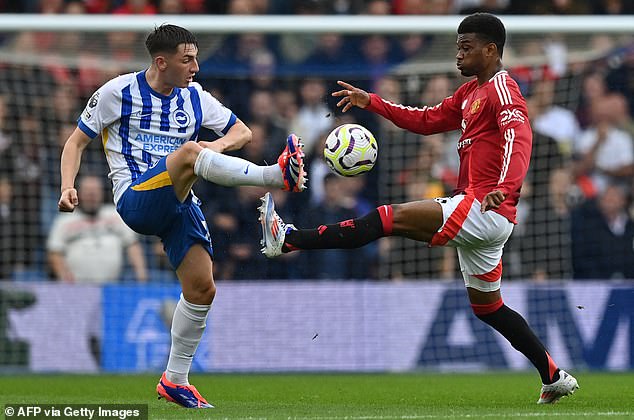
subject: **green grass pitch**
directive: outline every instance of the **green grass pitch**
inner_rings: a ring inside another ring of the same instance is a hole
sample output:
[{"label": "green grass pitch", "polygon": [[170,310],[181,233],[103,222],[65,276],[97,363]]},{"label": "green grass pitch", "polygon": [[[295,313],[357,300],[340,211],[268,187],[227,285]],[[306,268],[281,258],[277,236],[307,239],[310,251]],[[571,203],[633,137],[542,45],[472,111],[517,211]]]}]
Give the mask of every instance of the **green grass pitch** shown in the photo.
[{"label": "green grass pitch", "polygon": [[581,389],[572,397],[565,398],[555,405],[537,405],[540,378],[534,373],[502,373],[485,374],[440,374],[422,373],[400,374],[219,374],[193,374],[191,380],[208,400],[217,407],[212,410],[186,410],[156,398],[155,388],[159,375],[15,375],[0,376],[0,403],[87,404],[148,403],[150,419],[200,419],[207,418],[230,419],[405,419],[554,418],[558,419],[599,418],[634,418],[634,373],[576,373]]}]

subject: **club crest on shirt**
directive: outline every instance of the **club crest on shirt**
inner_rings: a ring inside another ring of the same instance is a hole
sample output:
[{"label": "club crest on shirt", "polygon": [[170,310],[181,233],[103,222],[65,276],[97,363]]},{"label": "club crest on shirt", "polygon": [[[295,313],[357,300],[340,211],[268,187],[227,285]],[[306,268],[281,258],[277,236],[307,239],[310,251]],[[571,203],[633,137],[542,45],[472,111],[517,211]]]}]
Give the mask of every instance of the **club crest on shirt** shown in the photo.
[{"label": "club crest on shirt", "polygon": [[95,92],[90,99],[88,105],[89,108],[94,108],[98,103],[99,98],[100,94],[99,92]]},{"label": "club crest on shirt", "polygon": [[187,127],[191,121],[191,117],[189,115],[186,111],[182,109],[177,109],[172,115],[173,122],[179,127]]},{"label": "club crest on shirt", "polygon": [[479,98],[472,103],[470,109],[470,113],[473,114],[477,113],[480,109],[481,105],[481,99]]}]

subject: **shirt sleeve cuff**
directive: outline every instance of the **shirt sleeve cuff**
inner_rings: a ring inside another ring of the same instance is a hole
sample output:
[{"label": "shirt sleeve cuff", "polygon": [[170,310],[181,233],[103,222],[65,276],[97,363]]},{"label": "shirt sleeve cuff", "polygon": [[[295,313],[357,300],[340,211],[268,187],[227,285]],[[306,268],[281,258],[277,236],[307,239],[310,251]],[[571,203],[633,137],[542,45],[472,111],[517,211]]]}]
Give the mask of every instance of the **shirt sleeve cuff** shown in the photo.
[{"label": "shirt sleeve cuff", "polygon": [[231,114],[230,118],[225,127],[222,131],[223,135],[226,135],[230,128],[236,123],[237,119],[236,115],[232,113]]},{"label": "shirt sleeve cuff", "polygon": [[373,111],[377,108],[374,105],[380,101],[380,97],[376,94],[375,93],[371,93],[369,95],[370,97],[370,101],[368,105],[366,106],[366,110]]},{"label": "shirt sleeve cuff", "polygon": [[83,132],[92,139],[94,139],[98,134],[88,127],[81,119],[78,119],[78,126],[82,132]]}]

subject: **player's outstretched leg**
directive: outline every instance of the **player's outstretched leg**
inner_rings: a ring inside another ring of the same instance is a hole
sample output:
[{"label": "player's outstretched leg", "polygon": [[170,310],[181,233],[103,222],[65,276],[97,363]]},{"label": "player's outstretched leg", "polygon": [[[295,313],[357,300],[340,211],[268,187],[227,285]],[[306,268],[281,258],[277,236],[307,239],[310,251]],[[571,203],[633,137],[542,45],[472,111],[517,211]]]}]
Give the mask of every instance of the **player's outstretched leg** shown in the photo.
[{"label": "player's outstretched leg", "polygon": [[549,404],[556,403],[561,398],[565,396],[572,395],[579,387],[576,379],[568,373],[560,369],[559,372],[559,379],[555,382],[551,384],[543,384],[541,390],[538,404]]},{"label": "player's outstretched leg", "polygon": [[262,226],[262,253],[271,258],[290,251],[312,249],[344,249],[357,248],[365,245],[384,236],[392,235],[393,217],[392,205],[380,206],[361,217],[342,221],[338,223],[319,226],[313,229],[297,229],[292,225],[284,223],[274,209],[274,202],[269,192],[261,198],[262,204],[258,209],[260,213],[259,219]]},{"label": "player's outstretched leg", "polygon": [[[276,164],[267,166],[257,165],[245,159],[216,152],[196,144],[190,146],[188,141],[182,148],[184,158],[181,163],[186,167],[192,163],[186,160],[188,151],[193,161],[193,174],[213,183],[224,186],[255,186],[274,187],[293,192],[302,192],[306,187],[307,175],[305,170],[303,146],[296,135],[290,134],[286,140],[285,148],[280,155]],[[187,178],[186,186],[190,187],[193,181]],[[170,172],[173,180],[173,173],[178,173],[178,169]]]},{"label": "player's outstretched leg", "polygon": [[165,372],[163,374],[156,388],[159,399],[164,398],[169,401],[186,408],[214,408],[214,406],[208,403],[200,394],[193,385],[177,385],[167,380]]}]

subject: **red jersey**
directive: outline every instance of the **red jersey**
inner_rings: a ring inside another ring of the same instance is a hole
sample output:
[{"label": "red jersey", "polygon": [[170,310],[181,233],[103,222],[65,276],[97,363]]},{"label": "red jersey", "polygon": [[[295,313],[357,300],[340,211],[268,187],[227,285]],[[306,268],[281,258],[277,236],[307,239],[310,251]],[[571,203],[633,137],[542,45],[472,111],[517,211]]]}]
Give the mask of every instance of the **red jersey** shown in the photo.
[{"label": "red jersey", "polygon": [[480,203],[485,195],[497,189],[507,195],[498,209],[492,210],[507,218],[511,222],[516,223],[516,209],[522,184],[528,168],[532,145],[532,132],[527,115],[526,104],[517,84],[503,69],[480,87],[476,79],[469,81],[458,88],[453,95],[445,99],[436,106],[419,108],[400,105],[387,101],[374,94],[370,94],[370,104],[366,109],[381,115],[400,127],[416,133],[427,135],[460,129],[462,133],[457,145],[460,162],[459,176],[454,194],[464,193],[473,194]]}]

